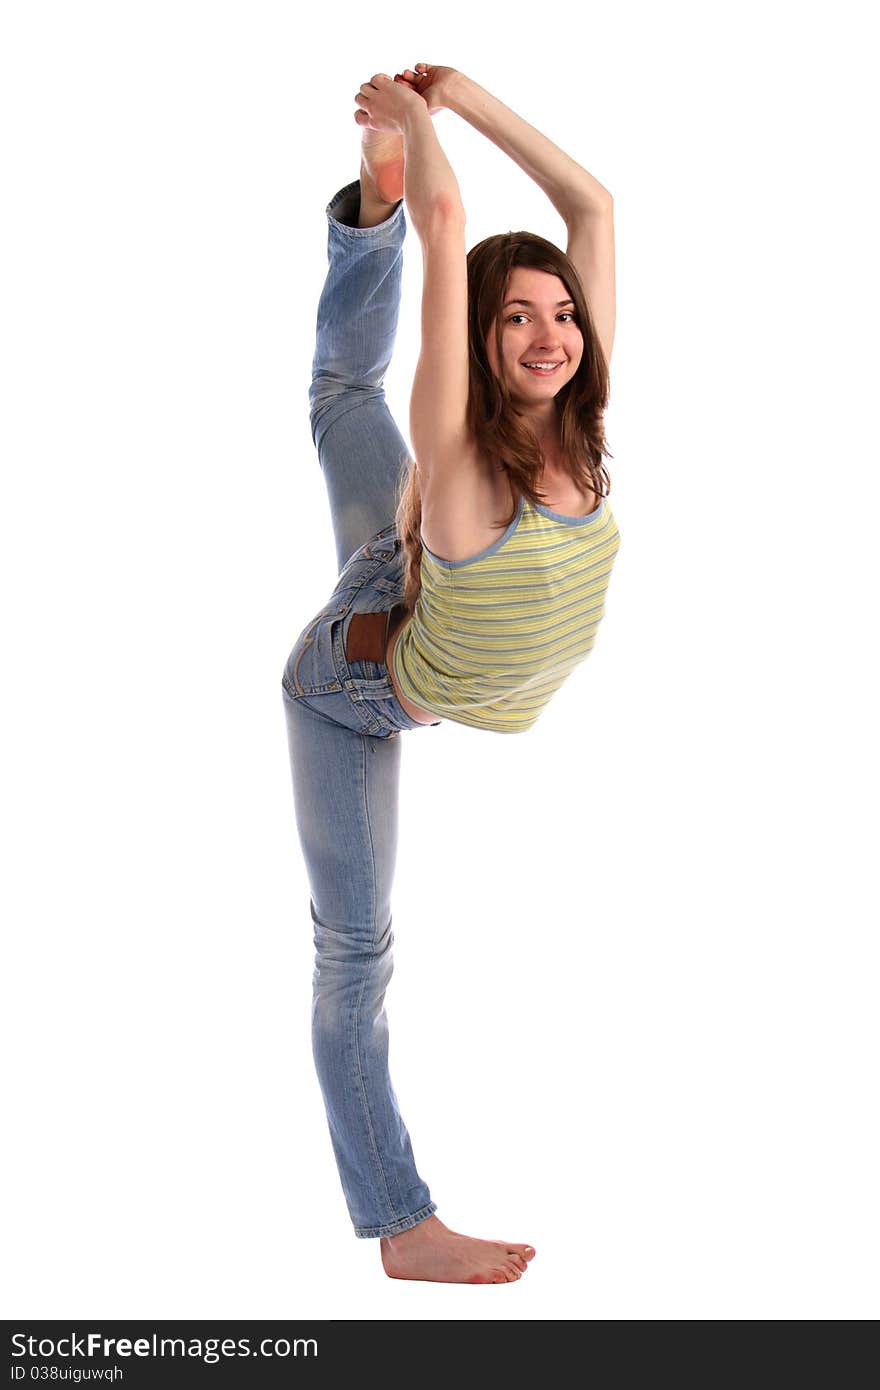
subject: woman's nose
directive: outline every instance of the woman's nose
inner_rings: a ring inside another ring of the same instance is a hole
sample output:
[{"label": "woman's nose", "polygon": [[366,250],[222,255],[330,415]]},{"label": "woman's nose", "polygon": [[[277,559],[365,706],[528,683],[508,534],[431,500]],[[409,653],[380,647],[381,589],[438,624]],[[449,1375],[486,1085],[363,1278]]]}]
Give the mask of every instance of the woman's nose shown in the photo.
[{"label": "woman's nose", "polygon": [[559,345],[560,341],[560,337],[558,325],[544,325],[538,327],[534,341],[536,345],[541,345],[555,347]]}]

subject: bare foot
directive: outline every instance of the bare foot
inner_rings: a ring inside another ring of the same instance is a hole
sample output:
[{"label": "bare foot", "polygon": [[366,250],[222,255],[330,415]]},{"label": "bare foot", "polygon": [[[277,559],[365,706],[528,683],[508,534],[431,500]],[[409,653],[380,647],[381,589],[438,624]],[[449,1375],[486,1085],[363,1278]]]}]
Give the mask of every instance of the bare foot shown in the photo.
[{"label": "bare foot", "polygon": [[[374,131],[365,126],[361,111],[354,115],[362,130],[362,150],[360,178],[361,186],[361,212],[358,225],[362,227],[375,225],[388,218],[396,205],[404,198],[405,147],[402,133],[391,131]],[[408,69],[394,79],[403,81],[414,90],[419,75]]]},{"label": "bare foot", "polygon": [[536,1251],[529,1245],[471,1238],[451,1230],[434,1214],[415,1226],[394,1236],[380,1238],[382,1261],[386,1274],[393,1278],[442,1282],[477,1284],[512,1282],[520,1278]]}]

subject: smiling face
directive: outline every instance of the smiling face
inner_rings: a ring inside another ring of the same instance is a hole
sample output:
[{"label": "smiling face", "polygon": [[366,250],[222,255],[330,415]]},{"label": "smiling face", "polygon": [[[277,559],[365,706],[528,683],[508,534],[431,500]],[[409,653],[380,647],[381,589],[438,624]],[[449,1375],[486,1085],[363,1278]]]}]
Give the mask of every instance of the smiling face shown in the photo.
[{"label": "smiling face", "polygon": [[495,317],[489,325],[486,341],[487,358],[496,377],[502,377],[517,405],[539,417],[550,412],[553,399],[563,385],[573,377],[581,361],[584,343],[574,304],[564,283],[557,275],[536,269],[517,266],[512,270],[501,313],[501,361],[495,346]]}]

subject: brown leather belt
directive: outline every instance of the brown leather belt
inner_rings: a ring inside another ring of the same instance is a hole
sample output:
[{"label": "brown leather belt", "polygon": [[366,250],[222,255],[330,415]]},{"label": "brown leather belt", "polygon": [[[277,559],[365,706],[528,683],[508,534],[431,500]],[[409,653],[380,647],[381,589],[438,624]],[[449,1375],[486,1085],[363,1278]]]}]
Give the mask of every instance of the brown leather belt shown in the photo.
[{"label": "brown leather belt", "polygon": [[345,651],[347,660],[367,660],[385,664],[388,634],[401,618],[407,614],[408,610],[405,604],[397,604],[389,611],[371,612],[356,612],[352,614],[347,630]]}]

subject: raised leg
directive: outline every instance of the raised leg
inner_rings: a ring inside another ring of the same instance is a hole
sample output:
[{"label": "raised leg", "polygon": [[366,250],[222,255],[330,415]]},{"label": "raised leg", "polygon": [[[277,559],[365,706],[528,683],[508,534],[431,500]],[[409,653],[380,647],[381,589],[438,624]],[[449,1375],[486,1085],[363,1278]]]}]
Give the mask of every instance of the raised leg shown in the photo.
[{"label": "raised leg", "polygon": [[311,428],[328,492],[340,571],[356,548],[393,521],[402,474],[408,465],[409,449],[386,404],[383,382],[392,354],[398,323],[403,245],[406,225],[402,200],[387,220],[371,227],[357,227],[361,184],[357,180],[339,190],[328,204],[328,272],[318,305],[316,342],[309,393]]}]

